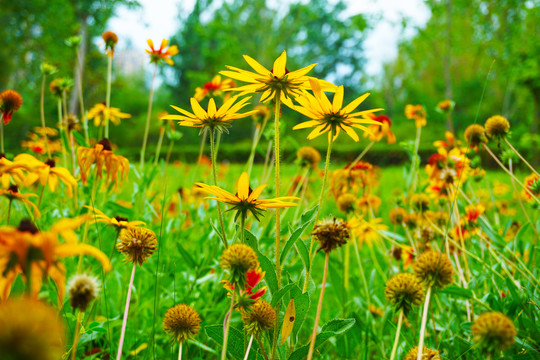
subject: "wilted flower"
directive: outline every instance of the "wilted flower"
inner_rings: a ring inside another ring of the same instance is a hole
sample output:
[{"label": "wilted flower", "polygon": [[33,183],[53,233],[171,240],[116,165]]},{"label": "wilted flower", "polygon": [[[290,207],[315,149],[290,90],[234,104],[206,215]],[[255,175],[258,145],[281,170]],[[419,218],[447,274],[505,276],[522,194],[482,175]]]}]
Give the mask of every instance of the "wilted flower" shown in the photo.
[{"label": "wilted flower", "polygon": [[465,139],[469,146],[477,151],[479,147],[488,142],[487,137],[486,139],[484,128],[480,125],[476,124],[472,124],[467,127],[464,133]]},{"label": "wilted flower", "polygon": [[347,224],[338,219],[334,218],[331,220],[325,220],[315,225],[315,226],[311,234],[319,243],[320,249],[326,253],[328,253],[337,248],[342,246],[348,242],[350,235]]},{"label": "wilted flower", "polygon": [[302,146],[297,152],[297,158],[301,166],[308,166],[316,170],[321,159],[320,153],[314,148],[310,146]]},{"label": "wilted flower", "polygon": [[73,192],[73,188],[77,187],[77,182],[68,170],[62,167],[57,167],[54,160],[50,159],[45,162],[42,162],[31,155],[27,154],[21,154],[15,157],[15,162],[25,164],[29,170],[29,174],[25,177],[24,184],[26,187],[38,182],[43,186],[48,185],[50,191],[54,193],[60,180],[65,186],[69,197],[72,197]]},{"label": "wilted flower", "polygon": [[102,39],[104,40],[105,44],[105,49],[107,53],[109,56],[113,56],[115,48],[116,45],[118,41],[118,37],[114,32],[110,31],[107,31],[102,34]]},{"label": "wilted flower", "polygon": [[476,343],[481,351],[488,355],[493,355],[503,350],[510,348],[515,341],[517,331],[513,321],[503,314],[498,312],[489,312],[481,315],[475,320],[471,328],[474,342]]},{"label": "wilted flower", "polygon": [[98,297],[99,291],[99,282],[95,277],[84,274],[76,274],[70,281],[68,285],[68,291],[70,303],[73,309],[77,309],[81,311],[85,311],[90,303]]}]

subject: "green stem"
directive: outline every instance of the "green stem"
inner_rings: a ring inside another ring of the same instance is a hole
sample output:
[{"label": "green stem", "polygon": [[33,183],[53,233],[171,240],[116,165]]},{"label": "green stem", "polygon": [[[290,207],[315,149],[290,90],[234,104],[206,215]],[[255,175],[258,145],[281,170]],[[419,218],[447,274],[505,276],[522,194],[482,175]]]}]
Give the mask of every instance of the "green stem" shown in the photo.
[{"label": "green stem", "polygon": [[[65,130],[65,129],[62,116],[62,99],[59,97],[57,101],[57,108],[59,125],[62,139],[64,138],[63,134]],[[66,151],[68,149],[62,149],[63,160],[63,164],[66,168],[67,164]],[[63,140],[62,143],[63,145]]]},{"label": "green stem", "polygon": [[268,356],[265,350],[263,342],[261,340],[260,336],[256,336],[257,343],[258,343],[262,353],[265,360],[269,360]]},{"label": "green stem", "polygon": [[10,197],[9,202],[7,214],[7,225],[11,224],[10,223],[10,219],[12,203],[12,199]]},{"label": "green stem", "polygon": [[[107,110],[110,110],[111,87],[112,77],[112,59],[113,57],[112,53],[108,54],[107,77],[106,101],[106,106]],[[105,122],[105,136],[108,140],[109,138],[109,131],[110,117],[106,116],[104,120]]]},{"label": "green stem", "polygon": [[[215,138],[214,129],[209,129],[210,134],[211,152],[212,172],[214,184],[216,186],[218,186],[217,180],[216,159]],[[225,248],[229,247],[228,246],[225,229],[223,221],[222,211],[221,207],[221,203],[217,202],[218,215],[220,227],[222,232],[222,240],[224,244]]]},{"label": "green stem", "polygon": [[141,151],[140,168],[142,170],[144,166],[145,159],[145,155],[147,144],[149,132],[150,123],[152,107],[154,94],[154,84],[157,72],[157,63],[156,63],[153,74],[151,82],[148,108],[144,134],[143,138],[143,142]]},{"label": "green stem", "polygon": [[45,87],[46,81],[46,75],[43,75],[41,87],[40,104],[40,113],[41,125],[43,130],[43,134],[45,142],[45,145],[48,157],[50,160],[51,156],[48,138],[47,134],[45,130],[46,125],[45,124],[44,100]]},{"label": "green stem", "polygon": [[514,148],[508,140],[507,138],[503,138],[506,143],[510,148],[526,165],[532,172],[538,176],[540,176],[540,175],[529,162],[527,162],[525,158]]},{"label": "green stem", "polygon": [[255,154],[256,149],[264,132],[264,130],[270,117],[269,115],[266,115],[263,121],[261,128],[256,128],[253,139],[253,142],[250,154],[248,161],[247,171],[251,176],[251,172],[254,160]]},{"label": "green stem", "polygon": [[[318,207],[314,223],[314,227],[317,225],[322,207],[324,202],[324,198],[325,190],[328,174],[330,160],[332,147],[333,143],[334,132],[333,129],[329,136],[329,140],[327,150],[325,165],[323,180],[320,196],[319,195]],[[313,251],[315,239],[314,237],[311,237],[310,247],[309,252],[310,263],[305,275],[305,280],[303,289],[303,293],[307,292],[307,288],[311,271],[311,266],[313,258]]]},{"label": "green stem", "polygon": [[155,159],[154,161],[154,165],[157,165],[158,163],[162,145],[163,140],[165,132],[164,130],[166,129],[162,128],[160,130],[160,135],[157,146],[156,151]]},{"label": "green stem", "polygon": [[245,217],[242,213],[241,218],[241,234],[240,239],[241,237],[241,243],[243,244],[245,241]]},{"label": "green stem", "polygon": [[353,161],[350,166],[350,168],[353,168],[363,157],[370,149],[375,143],[375,141],[371,141],[362,152],[362,153],[357,156]]},{"label": "green stem", "polygon": [[412,192],[414,193],[416,189],[417,183],[417,170],[419,163],[419,157],[418,152],[421,134],[421,131],[422,127],[417,127],[415,142],[415,145],[412,164],[411,169],[411,174],[410,183],[412,187]]},{"label": "green stem", "polygon": [[365,273],[363,266],[363,265],[359,252],[358,245],[356,239],[353,240],[354,244],[355,252],[359,266],[361,275],[363,281],[365,293],[365,297],[369,308],[370,302],[370,294]]},{"label": "green stem", "polygon": [[231,298],[231,305],[227,316],[225,325],[224,330],[224,336],[222,352],[221,356],[221,360],[225,360],[226,359],[227,349],[229,330],[230,326],[231,318],[233,314],[234,304],[234,299],[235,291],[233,288]]},{"label": "green stem", "polygon": [[311,360],[313,356],[316,338],[318,325],[322,308],[324,294],[326,283],[328,270],[329,260],[329,252],[327,252],[325,257],[325,261],[323,277],[322,284],[321,292],[319,298],[316,316],[312,334],[310,344],[307,360]]},{"label": "green stem", "polygon": [[399,314],[397,329],[397,330],[394,343],[391,354],[390,360],[394,360],[397,352],[398,346],[399,337],[404,315],[403,314],[403,310],[401,310]]},{"label": "green stem", "polygon": [[420,337],[417,354],[417,360],[422,360],[422,357],[424,342],[426,327],[428,313],[430,298],[432,290],[432,287],[428,287],[426,294],[424,306],[420,332]]},{"label": "green stem", "polygon": [[81,324],[82,313],[79,309],[78,311],[76,325],[74,335],[73,344],[71,352],[71,359],[74,360],[76,359],[76,354],[79,340],[79,336]]},{"label": "green stem", "polygon": [[80,117],[83,127],[85,138],[86,143],[89,144],[88,124],[86,116],[84,103],[82,82],[83,82],[82,64],[81,62],[79,49],[77,47],[76,51],[77,65],[77,70],[79,79],[78,84],[78,94],[80,109]]}]

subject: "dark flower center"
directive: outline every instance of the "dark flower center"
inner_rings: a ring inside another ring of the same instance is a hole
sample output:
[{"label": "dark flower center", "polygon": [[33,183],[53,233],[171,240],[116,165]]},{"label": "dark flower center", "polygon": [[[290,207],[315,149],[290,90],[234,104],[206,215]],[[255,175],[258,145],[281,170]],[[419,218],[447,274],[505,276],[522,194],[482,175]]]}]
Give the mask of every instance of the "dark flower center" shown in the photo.
[{"label": "dark flower center", "polygon": [[55,161],[53,159],[49,159],[44,163],[46,164],[50,167],[52,168],[55,167]]},{"label": "dark flower center", "polygon": [[39,230],[31,220],[27,219],[22,219],[17,229],[22,232],[28,232],[32,234],[35,234],[39,232]]},{"label": "dark flower center", "polygon": [[107,138],[104,138],[97,143],[102,145],[104,150],[112,151],[112,146],[110,142]]},{"label": "dark flower center", "polygon": [[10,191],[14,193],[18,193],[18,187],[16,185],[12,185],[7,189]]},{"label": "dark flower center", "polygon": [[128,222],[128,219],[124,217],[119,216],[115,216],[117,217],[113,217],[119,222],[124,221],[124,222]]}]

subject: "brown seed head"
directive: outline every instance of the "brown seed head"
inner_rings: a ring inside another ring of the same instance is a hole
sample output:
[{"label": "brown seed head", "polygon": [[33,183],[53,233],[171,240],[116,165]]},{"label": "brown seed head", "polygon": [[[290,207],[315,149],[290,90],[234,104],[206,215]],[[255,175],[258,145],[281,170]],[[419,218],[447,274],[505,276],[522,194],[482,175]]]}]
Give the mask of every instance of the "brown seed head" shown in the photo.
[{"label": "brown seed head", "polygon": [[242,310],[242,319],[245,328],[248,334],[258,335],[261,333],[274,327],[277,318],[275,309],[265,300],[260,299],[252,305],[248,310]]},{"label": "brown seed head", "polygon": [[426,287],[435,287],[441,289],[451,284],[453,281],[454,270],[451,262],[445,254],[431,250],[421,254],[416,260],[413,266],[414,273]]},{"label": "brown seed head", "polygon": [[396,275],[386,282],[385,295],[388,301],[395,306],[397,310],[403,310],[405,315],[411,310],[413,305],[419,305],[423,302],[425,294],[424,288],[417,277],[408,273],[401,273]]},{"label": "brown seed head", "polygon": [[484,126],[487,134],[490,138],[504,138],[508,133],[510,129],[510,125],[508,120],[504,117],[499,115],[495,115],[487,119]]},{"label": "brown seed head", "polygon": [[81,311],[85,311],[90,303],[97,298],[99,291],[99,282],[95,277],[84,274],[78,274],[73,277],[70,281],[68,285],[68,290],[70,302],[71,306],[75,309],[79,309]]},{"label": "brown seed head", "polygon": [[201,319],[197,311],[191,306],[184,304],[180,304],[168,309],[164,317],[163,327],[164,331],[171,335],[172,339],[182,343],[189,339],[191,339],[198,334],[200,327]]},{"label": "brown seed head", "polygon": [[474,342],[477,344],[481,351],[488,355],[493,355],[503,350],[509,349],[515,341],[517,331],[513,321],[503,314],[498,312],[489,312],[481,315],[475,320],[471,328]]},{"label": "brown seed head", "polygon": [[472,124],[465,129],[464,136],[466,141],[470,146],[475,148],[483,144],[488,142],[488,141],[485,135],[485,130],[481,125],[477,124]]},{"label": "brown seed head", "polygon": [[157,239],[155,233],[151,230],[141,227],[129,227],[121,230],[119,237],[119,241],[117,244],[117,250],[125,256],[125,260],[131,262],[141,265],[152,255],[157,248]]},{"label": "brown seed head", "polygon": [[333,220],[325,220],[317,224],[314,228],[312,234],[319,243],[320,245],[320,250],[322,250],[326,253],[328,253],[334,249],[346,244],[350,236],[349,229],[345,223],[338,219],[334,218]]}]

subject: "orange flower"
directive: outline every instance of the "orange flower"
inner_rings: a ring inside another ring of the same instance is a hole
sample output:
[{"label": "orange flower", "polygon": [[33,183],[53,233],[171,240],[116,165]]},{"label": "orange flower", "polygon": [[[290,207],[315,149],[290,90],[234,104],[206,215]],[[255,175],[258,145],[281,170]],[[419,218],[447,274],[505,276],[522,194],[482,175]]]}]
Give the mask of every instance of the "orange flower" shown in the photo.
[{"label": "orange flower", "polygon": [[533,198],[529,192],[529,191],[535,196],[535,197],[539,197],[540,195],[540,177],[537,175],[533,173],[525,178],[524,183],[524,187],[528,189],[530,191],[524,190],[522,192],[522,197],[529,201],[534,199]]},{"label": "orange flower", "polygon": [[380,125],[371,125],[367,128],[371,131],[369,132],[365,132],[363,137],[369,137],[370,141],[375,141],[377,142],[381,140],[386,136],[388,144],[393,144],[397,141],[394,134],[390,129],[392,122],[388,116],[382,115],[376,116],[373,114],[366,115],[372,120],[376,121],[380,123]]},{"label": "orange flower", "polygon": [[14,90],[8,89],[0,92],[0,111],[1,111],[4,124],[7,125],[11,120],[13,112],[17,111],[20,109],[23,100],[21,96],[18,92]]},{"label": "orange flower", "polygon": [[59,180],[64,183],[69,197],[72,197],[73,188],[77,186],[77,182],[68,170],[62,167],[57,167],[54,160],[50,159],[45,162],[42,162],[29,154],[21,154],[15,157],[15,162],[25,164],[29,170],[29,174],[25,177],[24,184],[26,186],[30,186],[38,181],[43,186],[48,185],[51,192],[55,192],[59,182]]},{"label": "orange flower", "polygon": [[418,129],[419,128],[427,125],[426,117],[426,112],[422,105],[414,105],[408,104],[405,108],[405,115],[407,119],[411,119],[415,120],[415,125]]},{"label": "orange flower", "polygon": [[168,47],[169,41],[165,39],[162,40],[161,44],[159,49],[155,49],[152,39],[148,39],[147,42],[151,50],[146,49],[145,51],[150,55],[150,62],[152,63],[159,64],[162,60],[166,62],[170,66],[174,65],[173,60],[169,57],[176,55],[179,51],[177,46],[175,45]]},{"label": "orange flower", "polygon": [[0,189],[0,196],[4,196],[10,201],[17,200],[22,202],[32,208],[35,217],[38,218],[41,216],[39,210],[35,204],[28,200],[28,198],[33,197],[37,197],[37,195],[29,193],[30,194],[22,194],[18,191],[18,187],[16,185],[12,185],[7,189]]},{"label": "orange flower", "polygon": [[223,90],[234,88],[236,85],[233,79],[226,79],[228,78],[222,80],[220,75],[216,75],[210,82],[206,82],[203,87],[196,87],[195,92],[194,98],[199,102],[205,98],[208,94],[211,97],[215,97],[223,95]]}]

